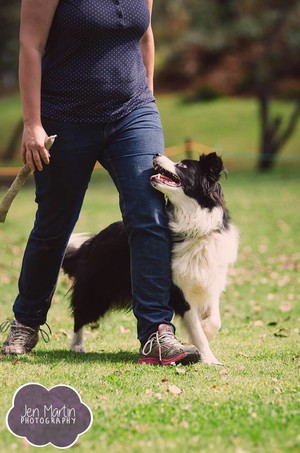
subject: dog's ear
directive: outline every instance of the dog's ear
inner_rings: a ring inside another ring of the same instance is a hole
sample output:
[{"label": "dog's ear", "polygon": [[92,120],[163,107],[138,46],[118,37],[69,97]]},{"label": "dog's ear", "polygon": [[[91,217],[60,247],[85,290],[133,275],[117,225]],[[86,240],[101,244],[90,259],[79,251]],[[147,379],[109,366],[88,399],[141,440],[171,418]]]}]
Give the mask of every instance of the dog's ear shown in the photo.
[{"label": "dog's ear", "polygon": [[224,167],[222,159],[214,152],[213,152],[209,154],[204,155],[206,154],[201,155],[199,160],[201,165],[201,170],[203,174],[204,175],[208,178],[214,181],[218,181],[222,172],[225,170]]}]

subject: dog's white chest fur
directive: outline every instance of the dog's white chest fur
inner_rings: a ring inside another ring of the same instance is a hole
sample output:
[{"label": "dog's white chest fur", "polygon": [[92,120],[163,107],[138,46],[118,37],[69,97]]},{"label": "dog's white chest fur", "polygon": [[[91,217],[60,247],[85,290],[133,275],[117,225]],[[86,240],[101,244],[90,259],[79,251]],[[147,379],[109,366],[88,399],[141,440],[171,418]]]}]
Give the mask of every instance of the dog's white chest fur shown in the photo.
[{"label": "dog's white chest fur", "polygon": [[188,210],[174,212],[169,223],[171,229],[176,235],[183,233],[183,240],[178,242],[173,242],[172,255],[172,266],[173,282],[182,290],[185,297],[189,304],[195,303],[199,311],[205,311],[212,297],[218,298],[225,288],[227,281],[228,266],[236,260],[237,255],[238,233],[236,228],[232,224],[226,230],[221,227],[222,223],[222,209],[216,208],[211,210],[203,209],[193,202],[193,210],[190,205]]},{"label": "dog's white chest fur", "polygon": [[178,243],[174,244],[172,254],[172,270],[174,283],[180,287],[184,292],[196,294],[213,293],[220,294],[225,288],[227,281],[227,275],[228,265],[235,261],[237,253],[237,233],[233,226],[228,231],[216,232],[210,234],[199,238],[190,238]]}]

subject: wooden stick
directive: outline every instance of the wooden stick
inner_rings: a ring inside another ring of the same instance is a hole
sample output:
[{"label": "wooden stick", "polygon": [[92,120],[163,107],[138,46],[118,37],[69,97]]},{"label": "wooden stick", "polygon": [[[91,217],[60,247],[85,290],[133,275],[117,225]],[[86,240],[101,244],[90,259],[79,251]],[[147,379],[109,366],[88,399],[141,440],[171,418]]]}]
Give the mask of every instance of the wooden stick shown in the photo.
[{"label": "wooden stick", "polygon": [[[27,179],[31,172],[29,165],[25,164],[21,169],[8,190],[2,201],[0,205],[0,223],[4,223],[6,219],[7,214],[14,199]],[[47,138],[45,142],[45,147],[48,151],[54,142],[57,135],[52,135]]]}]

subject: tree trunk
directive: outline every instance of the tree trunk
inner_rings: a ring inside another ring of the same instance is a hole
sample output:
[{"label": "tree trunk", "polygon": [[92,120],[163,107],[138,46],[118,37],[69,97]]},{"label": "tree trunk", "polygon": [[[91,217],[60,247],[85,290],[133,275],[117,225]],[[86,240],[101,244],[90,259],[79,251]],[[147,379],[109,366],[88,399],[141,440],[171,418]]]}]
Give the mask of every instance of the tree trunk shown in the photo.
[{"label": "tree trunk", "polygon": [[296,102],[295,108],[291,114],[287,124],[283,129],[282,124],[282,117],[278,115],[273,118],[270,115],[269,108],[271,101],[271,97],[270,90],[268,88],[261,90],[259,95],[261,126],[261,133],[260,150],[258,164],[258,169],[262,171],[271,170],[275,164],[277,156],[282,148],[292,135],[298,123],[300,116],[300,100]]},{"label": "tree trunk", "polygon": [[275,163],[276,157],[277,154],[273,148],[266,143],[262,143],[261,146],[259,159],[258,164],[258,168],[260,171],[264,171],[271,170],[273,167]]},{"label": "tree trunk", "polygon": [[2,156],[2,160],[5,161],[10,161],[14,159],[18,145],[22,135],[23,129],[23,120],[20,120],[17,124],[14,129],[11,137]]},{"label": "tree trunk", "polygon": [[269,111],[269,107],[272,100],[268,97],[260,97],[261,115],[261,138],[259,154],[258,166],[259,170],[263,171],[270,170],[274,166],[278,150],[276,143],[275,137],[278,131],[281,122],[280,118],[271,122]]},{"label": "tree trunk", "polygon": [[[260,110],[260,115],[261,133],[259,154],[258,165],[258,169],[262,171],[270,170],[273,166],[275,161],[275,155],[276,151],[273,146],[274,142],[273,137],[275,132],[273,127],[271,127],[270,120],[270,105],[272,97],[272,84],[269,76],[267,82],[266,81],[265,76],[263,82],[261,79],[258,89],[258,98]],[[264,76],[269,72],[264,70]]]}]

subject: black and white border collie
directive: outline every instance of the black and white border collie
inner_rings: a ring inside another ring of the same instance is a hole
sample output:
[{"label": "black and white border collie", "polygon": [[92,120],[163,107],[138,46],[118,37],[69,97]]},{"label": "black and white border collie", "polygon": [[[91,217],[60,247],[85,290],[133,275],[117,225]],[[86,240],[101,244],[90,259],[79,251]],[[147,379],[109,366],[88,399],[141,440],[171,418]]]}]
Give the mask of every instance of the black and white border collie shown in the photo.
[{"label": "black and white border collie", "polygon": [[[172,238],[172,277],[173,281],[170,304],[182,319],[190,340],[199,350],[202,362],[217,365],[221,364],[212,352],[209,344],[221,326],[219,307],[220,297],[227,284],[228,267],[236,260],[238,248],[238,232],[230,219],[219,180],[224,169],[222,159],[214,153],[201,156],[199,160],[185,160],[175,163],[163,155],[154,156],[153,164],[156,174],[151,177],[152,186],[164,194],[167,200],[166,206]],[[79,235],[73,235],[67,248],[62,267],[67,274],[74,279],[72,289],[71,306],[74,317],[74,334],[71,346],[72,351],[84,352],[83,339],[83,326],[97,321],[112,309],[131,309],[130,257],[126,230],[122,222],[115,222],[95,236],[89,239]]]}]

